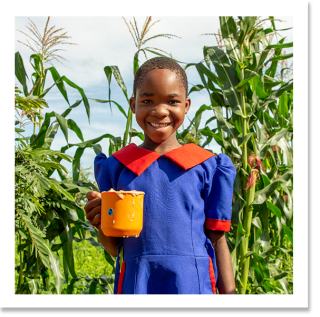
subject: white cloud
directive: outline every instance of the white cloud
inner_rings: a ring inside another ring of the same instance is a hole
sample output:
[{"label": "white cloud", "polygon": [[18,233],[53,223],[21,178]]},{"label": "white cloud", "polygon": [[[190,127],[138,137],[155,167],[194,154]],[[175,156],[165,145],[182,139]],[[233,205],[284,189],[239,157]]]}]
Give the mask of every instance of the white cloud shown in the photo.
[{"label": "white cloud", "polygon": [[[53,16],[50,20],[50,26],[54,25],[58,28],[64,28],[72,38],[70,41],[79,45],[64,45],[60,47],[67,50],[59,52],[70,62],[65,62],[65,66],[55,62],[54,64],[60,74],[65,76],[79,86],[83,88],[88,98],[108,100],[108,83],[104,71],[104,66],[117,65],[119,68],[130,96],[132,92],[133,74],[133,57],[136,51],[133,40],[124,21],[120,16],[110,17],[57,17]],[[163,37],[154,39],[146,43],[147,46],[157,47],[172,54],[179,61],[190,63],[199,63],[203,58],[203,46],[217,45],[214,35],[201,35],[207,33],[217,33],[219,26],[219,17],[209,16],[174,16],[158,17],[154,16],[152,21],[162,20],[153,26],[146,38],[159,34],[173,34],[182,38],[167,39]],[[81,129],[85,140],[93,139],[105,133],[109,133],[115,136],[122,136],[125,129],[126,120],[114,104],[112,105],[113,115],[111,115],[109,104],[97,103],[89,100],[91,111],[91,124],[89,125],[83,102],[66,117],[73,119]],[[55,86],[48,94],[46,98],[50,107],[47,111],[63,112],[69,106]],[[188,116],[191,120],[201,104],[210,104],[208,94],[205,91],[191,94],[192,103]],[[111,99],[116,101],[127,111],[128,105],[120,88],[112,77],[111,92]],[[33,70],[28,61],[31,51],[26,47],[16,41],[15,50],[21,52],[29,77]],[[189,83],[198,85],[201,81],[194,67],[190,67],[187,71]],[[71,105],[81,97],[78,91],[65,84]],[[284,29],[293,26],[293,17],[281,17],[280,19],[288,22],[276,22],[277,29]],[[30,34],[24,26],[30,21],[25,17],[15,17],[15,27]],[[94,154],[93,150],[86,150],[82,158],[82,163],[88,166],[92,165]],[[54,149],[58,149],[65,145],[66,141],[60,130],[53,144]],[[42,33],[47,17],[31,17]],[[200,127],[213,115],[211,111],[205,111],[202,116]],[[81,142],[75,134],[70,130],[69,135],[69,143],[75,143]],[[106,138],[100,142],[104,152],[108,151],[109,142]],[[220,147],[213,142],[207,147],[216,152],[220,152]],[[283,33],[287,37],[286,42],[293,41],[292,30]],[[25,36],[16,30],[15,35],[17,40],[25,41]],[[140,30],[146,18],[137,17],[138,26]],[[134,120],[132,128],[142,131]],[[53,82],[49,74],[47,81],[47,87]],[[145,62],[145,57],[140,53],[140,63]],[[132,17],[126,17],[127,21],[133,21]],[[133,142],[140,143],[139,139],[135,138]],[[74,149],[70,149],[67,153],[74,153]],[[155,56],[148,52],[148,58]],[[187,117],[184,125],[188,124]]]},{"label": "white cloud", "polygon": [[[91,87],[107,80],[103,70],[105,66],[115,65],[119,66],[122,75],[125,80],[131,83],[133,79],[132,68],[134,55],[136,48],[130,33],[123,19],[119,17],[50,17],[50,26],[56,25],[56,28],[64,28],[72,38],[70,41],[79,45],[64,45],[60,47],[67,51],[60,51],[61,55],[69,61],[65,63],[65,67],[56,62],[55,64],[60,73],[76,83],[83,88]],[[159,48],[173,54],[173,57],[180,61],[189,63],[199,62],[203,57],[202,47],[216,45],[215,37],[211,35],[201,35],[207,33],[217,33],[219,26],[219,17],[211,17],[158,17],[154,16],[152,21],[162,20],[152,27],[146,37],[147,38],[160,34],[171,34],[182,37],[170,39],[163,37],[150,40],[143,47],[149,46]],[[16,17],[16,28],[28,32],[24,25],[29,23],[28,17]],[[289,22],[276,22],[276,26],[281,30],[293,25],[292,17],[281,17],[281,19]],[[25,58],[25,65],[31,51],[21,44],[16,42],[16,48]],[[31,17],[42,33],[46,22],[46,17]],[[146,18],[136,17],[138,27],[140,31]],[[16,40],[25,41],[26,36],[16,31]],[[292,32],[287,31],[288,41],[292,41]],[[145,61],[144,55],[140,53],[141,62]],[[127,22],[133,21],[132,17],[126,17]],[[155,56],[148,52],[148,58]],[[31,73],[30,64],[26,66]]]}]

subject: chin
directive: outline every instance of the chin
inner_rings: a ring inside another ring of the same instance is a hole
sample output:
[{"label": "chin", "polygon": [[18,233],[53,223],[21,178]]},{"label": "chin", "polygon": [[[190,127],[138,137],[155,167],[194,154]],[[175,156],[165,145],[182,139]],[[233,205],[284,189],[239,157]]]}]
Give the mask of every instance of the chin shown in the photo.
[{"label": "chin", "polygon": [[155,143],[159,143],[160,144],[166,141],[168,139],[153,139],[149,138]]},{"label": "chin", "polygon": [[171,138],[172,136],[173,135],[167,136],[162,135],[160,136],[153,135],[151,136],[152,137],[148,136],[151,141],[155,143],[159,143],[159,144],[164,142]]}]

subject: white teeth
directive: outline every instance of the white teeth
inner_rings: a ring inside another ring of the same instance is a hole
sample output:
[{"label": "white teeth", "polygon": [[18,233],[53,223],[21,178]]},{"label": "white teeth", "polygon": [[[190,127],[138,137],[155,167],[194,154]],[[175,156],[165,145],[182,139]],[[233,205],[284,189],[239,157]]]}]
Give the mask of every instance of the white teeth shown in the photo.
[{"label": "white teeth", "polygon": [[159,124],[151,123],[150,121],[150,124],[154,127],[165,127],[169,125],[171,123],[163,124]]}]

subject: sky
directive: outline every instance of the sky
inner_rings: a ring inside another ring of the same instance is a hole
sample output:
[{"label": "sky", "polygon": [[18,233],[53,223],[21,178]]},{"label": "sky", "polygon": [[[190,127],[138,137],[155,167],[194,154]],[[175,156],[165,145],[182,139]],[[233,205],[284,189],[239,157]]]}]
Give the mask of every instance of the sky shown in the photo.
[{"label": "sky", "polygon": [[[154,21],[162,19],[151,28],[150,36],[163,33],[173,34],[182,37],[173,39],[161,38],[150,41],[150,45],[171,53],[175,59],[188,63],[197,63],[203,58],[202,47],[216,44],[214,35],[201,35],[207,33],[216,33],[219,26],[219,16],[226,15],[239,16],[274,16],[287,22],[276,22],[277,28],[295,27],[286,33],[288,43],[294,41],[294,73],[295,91],[295,130],[294,147],[302,150],[294,152],[294,185],[295,191],[294,220],[302,228],[308,228],[308,202],[303,198],[308,196],[308,141],[307,121],[308,111],[308,96],[305,92],[308,88],[307,66],[308,60],[308,2],[283,0],[251,1],[242,2],[231,0],[225,3],[221,2],[204,0],[198,3],[189,1],[182,2],[165,0],[154,2],[140,0],[115,2],[98,0],[84,1],[65,1],[57,0],[53,3],[36,0],[24,1],[16,0],[2,10],[2,15],[0,20],[2,33],[2,69],[5,75],[0,77],[4,116],[1,124],[2,148],[1,162],[3,166],[1,188],[4,197],[2,241],[7,241],[8,234],[13,236],[14,232],[11,226],[14,197],[13,185],[14,156],[13,129],[12,120],[15,114],[13,109],[11,95],[7,93],[17,82],[14,75],[14,62],[13,53],[19,51],[22,56],[29,78],[32,71],[28,62],[31,51],[16,41],[26,39],[17,29],[28,32],[25,26],[29,22],[28,17],[34,21],[40,30],[44,28],[47,16],[51,16],[50,25],[65,29],[76,46],[65,45],[66,52],[60,52],[68,61],[64,66],[54,62],[59,73],[83,88],[88,98],[108,99],[108,83],[103,71],[104,66],[115,65],[119,67],[130,96],[132,92],[133,74],[132,61],[136,49],[130,33],[122,18],[133,21],[135,15],[140,29],[147,15],[152,15]],[[1,307],[210,307],[307,307],[308,299],[307,258],[308,254],[306,229],[299,230],[303,237],[299,235],[295,224],[294,239],[294,294],[289,296],[280,295],[258,296],[220,296],[218,301],[207,297],[178,296],[128,297],[104,297],[60,296],[42,296],[40,301],[38,297],[18,297],[14,295],[14,242],[2,244],[3,253],[8,260],[1,263],[1,271],[13,273],[4,275],[3,282],[6,286],[1,288]],[[108,105],[90,101],[91,113],[91,122],[89,126],[83,104],[73,110],[68,117],[79,123],[85,141],[109,132],[118,137],[123,134],[125,122],[123,115],[113,106],[112,116]],[[46,99],[50,106],[49,111],[62,113],[68,106],[54,87],[48,94]],[[198,106],[210,103],[205,93],[190,94],[192,101],[189,116],[191,120]],[[111,97],[126,109],[122,92],[113,79]],[[81,161],[84,167],[92,167],[95,154],[92,149],[86,149]],[[80,99],[80,94],[66,85],[70,104]],[[63,135],[59,132],[52,147],[59,149],[66,144]],[[201,83],[195,71],[191,69],[187,74],[190,83],[195,84]],[[79,139],[70,130],[69,135],[69,143],[78,143]],[[104,152],[108,152],[108,143],[104,141],[100,143]],[[220,149],[213,144],[209,148],[219,153]],[[66,154],[74,155],[71,148]],[[206,119],[204,114],[200,128]],[[141,54],[140,63],[145,60]],[[132,140],[138,144],[140,140]],[[137,130],[142,130],[134,125]]]},{"label": "sky", "polygon": [[[99,17],[52,16],[49,23],[49,27],[56,26],[55,30],[62,28],[71,38],[67,40],[78,45],[62,45],[56,48],[64,49],[58,53],[69,61],[62,64],[56,61],[52,61],[60,75],[65,76],[83,89],[88,98],[108,100],[108,83],[104,71],[104,67],[113,65],[118,66],[128,91],[128,95],[131,96],[133,83],[133,57],[137,49],[123,17],[119,16]],[[203,58],[203,47],[217,45],[216,38],[213,34],[218,32],[219,24],[219,16],[200,17],[194,16],[152,16],[152,23],[157,22],[150,28],[147,38],[160,34],[171,34],[177,36],[171,38],[161,37],[150,40],[143,46],[158,48],[171,54],[177,60],[184,63],[199,63]],[[89,99],[91,111],[91,119],[89,124],[83,103],[72,111],[67,118],[75,121],[82,131],[85,141],[107,133],[117,136],[122,136],[125,129],[126,119],[116,106],[112,104],[112,112],[108,103],[97,103]],[[33,69],[28,61],[32,51],[18,41],[26,43],[26,35],[18,31],[19,30],[31,36],[31,32],[25,27],[30,23],[29,18],[34,22],[42,35],[46,24],[47,16],[16,16],[15,21],[15,52],[20,51],[29,79]],[[54,111],[60,114],[69,106],[55,86],[45,97],[50,107],[44,111]],[[191,93],[191,108],[185,120],[185,125],[193,118],[198,108],[204,104],[210,105],[209,97],[206,91]],[[111,99],[119,103],[127,113],[128,105],[120,88],[112,77],[111,92]],[[293,28],[293,16],[275,16],[277,29]],[[87,148],[80,161],[83,167],[92,167],[95,154],[93,149]],[[194,85],[202,83],[195,68],[190,66],[187,70],[189,89]],[[66,145],[66,141],[60,129],[52,145],[53,149],[57,150]],[[79,92],[65,84],[71,106],[77,100],[81,99]],[[274,42],[285,36],[287,42],[293,42],[293,29],[281,32],[274,38]],[[74,132],[69,129],[69,143],[77,143],[81,142]],[[212,111],[205,111],[202,117],[200,128],[204,127],[204,122],[212,116]],[[217,153],[221,152],[219,145],[213,141],[206,148],[210,149]],[[104,152],[108,154],[109,139],[103,139],[100,143]],[[136,20],[140,31],[147,16],[137,16]],[[46,87],[50,86],[53,82],[50,74],[48,74]],[[32,126],[28,125],[26,129],[26,135],[31,135]],[[76,146],[65,152],[70,155],[74,155]],[[140,65],[147,59],[140,53],[139,58]],[[133,22],[133,16],[124,16],[127,22]],[[131,140],[139,145],[142,141],[136,137]],[[133,128],[142,131],[134,119]],[[63,164],[71,171],[71,162]],[[148,58],[156,57],[151,53],[147,53]],[[15,78],[15,83],[20,87],[19,82]],[[293,51],[289,48],[287,54]],[[27,87],[31,87],[30,80]],[[210,124],[211,129],[215,126]]]}]

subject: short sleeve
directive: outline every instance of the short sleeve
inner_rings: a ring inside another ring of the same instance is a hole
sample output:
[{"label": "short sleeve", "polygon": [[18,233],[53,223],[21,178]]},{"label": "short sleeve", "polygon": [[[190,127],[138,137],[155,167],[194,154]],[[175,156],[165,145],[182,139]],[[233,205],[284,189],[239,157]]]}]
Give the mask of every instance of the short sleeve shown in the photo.
[{"label": "short sleeve", "polygon": [[100,192],[104,191],[108,191],[112,188],[114,188],[109,167],[108,159],[105,154],[101,153],[95,157],[94,164],[94,174],[100,190]]},{"label": "short sleeve", "polygon": [[211,158],[206,165],[206,173],[204,195],[204,203],[206,220],[205,221],[205,228],[207,229],[223,231],[230,231],[232,211],[233,186],[236,175],[236,170],[230,158],[224,154],[219,154],[219,156]]}]

